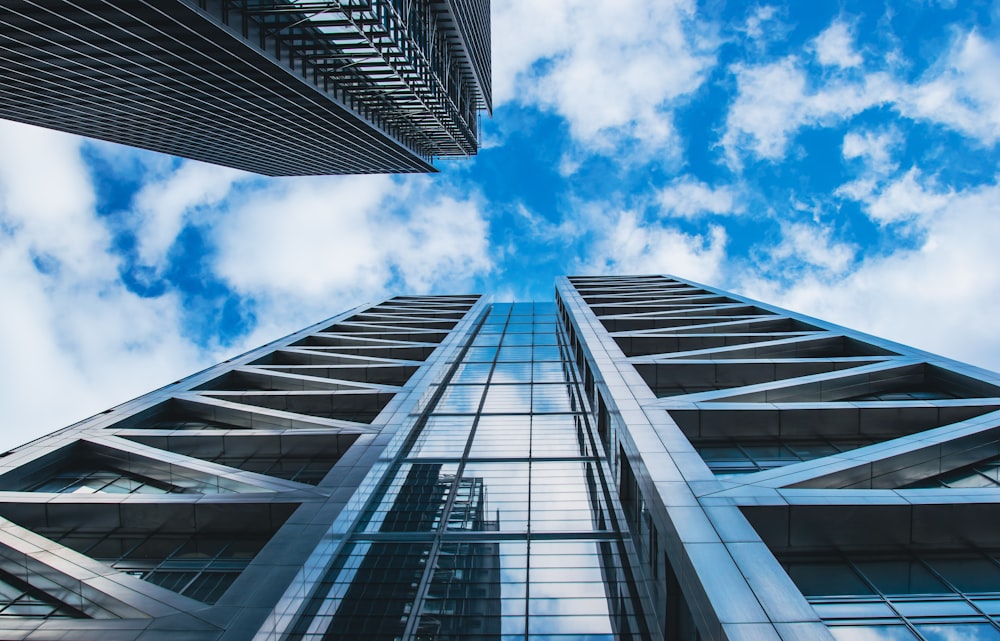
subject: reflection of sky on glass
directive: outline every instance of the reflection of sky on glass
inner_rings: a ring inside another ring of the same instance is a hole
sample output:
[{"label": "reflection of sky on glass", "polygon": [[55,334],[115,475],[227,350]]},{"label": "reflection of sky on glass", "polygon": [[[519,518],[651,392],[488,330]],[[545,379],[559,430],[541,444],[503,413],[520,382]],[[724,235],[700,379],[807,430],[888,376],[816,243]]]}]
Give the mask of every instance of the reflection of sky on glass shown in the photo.
[{"label": "reflection of sky on glass", "polygon": [[492,379],[492,383],[509,383],[530,382],[532,375],[532,363],[523,362],[516,362],[512,363],[496,363]]},{"label": "reflection of sky on glass", "polygon": [[527,413],[531,411],[532,386],[528,384],[512,384],[508,385],[489,385],[483,409],[484,413],[502,413],[506,414],[519,413]]},{"label": "reflection of sky on glass", "polygon": [[901,615],[909,617],[926,616],[930,614],[939,615],[962,615],[966,616],[978,614],[965,600],[935,600],[917,601],[891,599],[893,605]]},{"label": "reflection of sky on glass", "polygon": [[532,416],[531,444],[532,454],[536,456],[578,456],[587,452],[581,452],[581,442],[585,443],[582,430],[581,418],[571,415],[559,415],[539,416]]},{"label": "reflection of sky on glass", "polygon": [[491,363],[463,363],[458,366],[451,382],[454,383],[486,383],[491,371]]},{"label": "reflection of sky on glass", "polygon": [[530,455],[531,423],[531,417],[526,415],[520,416],[485,416],[480,418],[470,454],[470,458],[526,458]]},{"label": "reflection of sky on glass", "polygon": [[891,618],[896,616],[895,612],[885,603],[880,601],[869,602],[844,602],[812,603],[814,608],[821,618],[827,619],[874,618]]},{"label": "reflection of sky on glass", "polygon": [[534,382],[563,382],[566,376],[563,363],[553,362],[537,362],[532,364],[533,378]]},{"label": "reflection of sky on glass", "polygon": [[494,347],[499,346],[503,335],[495,333],[481,333],[473,340],[472,347]]},{"label": "reflection of sky on glass", "polygon": [[532,349],[529,342],[529,346],[513,346],[501,345],[498,355],[498,360],[504,362],[512,362],[517,361],[530,362],[532,359]]},{"label": "reflection of sky on glass", "polygon": [[987,615],[1000,616],[1000,599],[994,598],[974,598],[971,600],[975,603],[976,607]]},{"label": "reflection of sky on glass", "polygon": [[444,391],[434,410],[437,413],[474,413],[478,411],[481,396],[485,388],[481,385],[449,385]]},{"label": "reflection of sky on glass", "polygon": [[860,626],[833,626],[829,629],[837,641],[918,641],[917,637],[905,627],[901,625],[871,626],[864,625]]},{"label": "reflection of sky on glass", "polygon": [[[495,305],[411,445],[366,532],[426,532],[415,528],[428,522],[427,512],[434,512],[432,521],[443,536],[440,548],[418,560],[432,570],[429,589],[422,601],[413,604],[420,617],[417,630],[448,632],[454,638],[487,634],[525,641],[560,640],[614,641],[616,628],[605,581],[614,574],[620,587],[627,587],[622,569],[601,564],[620,564],[619,542],[603,540],[586,540],[596,530],[595,508],[606,511],[599,488],[604,478],[590,448],[589,428],[579,407],[574,407],[570,364],[563,362],[555,327],[555,304]],[[487,540],[491,532],[521,540]],[[450,496],[454,499],[449,515],[443,511]],[[530,315],[538,308],[546,314],[542,319]],[[544,537],[527,540],[528,531]],[[461,458],[470,439],[468,458]],[[475,500],[481,490],[482,505]]]},{"label": "reflection of sky on glass", "polygon": [[1000,633],[990,623],[971,623],[967,624],[951,623],[944,625],[936,623],[932,624],[917,625],[916,628],[927,641],[997,641],[1000,637]]},{"label": "reflection of sky on glass", "polygon": [[465,362],[491,362],[495,359],[497,348],[495,347],[471,347],[468,351],[464,359]]},{"label": "reflection of sky on glass", "polygon": [[557,361],[563,359],[561,350],[556,346],[537,345],[533,351],[533,359],[536,361]]},{"label": "reflection of sky on glass", "polygon": [[529,346],[533,344],[533,337],[531,334],[509,333],[504,335],[503,341],[502,343],[504,347]]},{"label": "reflection of sky on glass", "polygon": [[593,518],[592,499],[586,480],[586,470],[594,464],[589,462],[573,461],[563,462],[534,462],[531,469],[532,491],[531,502],[533,531],[594,531]]},{"label": "reflection of sky on glass", "polygon": [[533,386],[532,407],[533,411],[539,413],[561,413],[570,412],[574,410],[571,400],[571,387],[564,384],[537,384]]},{"label": "reflection of sky on glass", "polygon": [[432,416],[427,419],[426,424],[420,435],[415,442],[409,454],[409,458],[458,458],[463,453],[459,445],[466,442],[471,432],[474,416]]},{"label": "reflection of sky on glass", "polygon": [[552,333],[536,333],[532,335],[532,343],[536,346],[553,346],[558,344],[558,340],[556,335]]}]

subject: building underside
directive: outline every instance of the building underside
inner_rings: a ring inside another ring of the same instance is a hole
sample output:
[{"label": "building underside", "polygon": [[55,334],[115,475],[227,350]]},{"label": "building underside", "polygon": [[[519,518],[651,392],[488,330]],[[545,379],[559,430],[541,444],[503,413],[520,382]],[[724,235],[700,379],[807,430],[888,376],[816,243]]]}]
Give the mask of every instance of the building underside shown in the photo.
[{"label": "building underside", "polygon": [[560,277],[553,302],[495,303],[476,295],[401,296],[356,308],[0,456],[0,628],[8,638],[263,640],[414,639],[498,641],[759,639],[1000,640],[1000,375],[671,276]]},{"label": "building underside", "polygon": [[478,150],[478,111],[490,108],[489,0],[98,0],[12,0],[0,6],[0,117],[272,176],[295,175],[429,172],[434,158],[471,156]]}]

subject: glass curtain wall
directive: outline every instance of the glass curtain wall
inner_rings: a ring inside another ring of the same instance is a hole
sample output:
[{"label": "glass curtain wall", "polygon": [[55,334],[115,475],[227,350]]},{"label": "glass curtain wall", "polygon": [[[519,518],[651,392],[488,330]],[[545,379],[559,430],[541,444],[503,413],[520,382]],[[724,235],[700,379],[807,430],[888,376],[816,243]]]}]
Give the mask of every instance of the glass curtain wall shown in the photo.
[{"label": "glass curtain wall", "polygon": [[494,304],[478,328],[388,476],[288,638],[309,640],[412,639],[444,641],[647,640],[609,488],[607,467],[595,443],[553,304]]}]

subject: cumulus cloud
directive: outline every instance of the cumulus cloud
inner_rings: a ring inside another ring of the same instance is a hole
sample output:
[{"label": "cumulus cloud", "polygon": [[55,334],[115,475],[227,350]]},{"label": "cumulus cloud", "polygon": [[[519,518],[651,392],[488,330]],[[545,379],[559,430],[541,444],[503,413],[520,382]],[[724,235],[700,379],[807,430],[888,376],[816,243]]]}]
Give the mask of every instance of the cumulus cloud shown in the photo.
[{"label": "cumulus cloud", "polygon": [[386,294],[389,288],[416,293],[460,289],[493,268],[488,241],[488,225],[477,197],[459,197],[434,188],[432,181],[422,178],[401,179],[384,176],[348,176],[325,178],[306,178],[269,182],[259,188],[247,190],[217,217],[209,236],[217,248],[214,271],[237,292],[260,303],[261,332],[288,331],[335,311]]},{"label": "cumulus cloud", "polygon": [[851,273],[831,278],[828,274],[814,273],[800,278],[790,285],[758,275],[744,276],[739,288],[754,297],[857,329],[994,369],[1000,369],[1000,344],[996,339],[996,318],[1000,317],[1000,271],[994,269],[996,250],[995,239],[1000,236],[1000,185],[995,183],[949,195],[946,202],[925,220],[927,234],[919,248],[898,250],[886,256],[869,256]]},{"label": "cumulus cloud", "polygon": [[774,35],[775,31],[784,31],[784,29],[776,29],[777,24],[778,9],[772,5],[759,5],[752,8],[750,14],[747,18],[742,30],[746,37],[752,41],[766,40]]},{"label": "cumulus cloud", "polygon": [[885,183],[869,178],[863,178],[844,185],[836,190],[837,195],[859,201],[870,218],[881,225],[909,221],[926,224],[931,217],[941,214],[952,206],[955,195],[952,190],[936,187],[931,179],[925,179],[917,168],[912,168],[901,176]]},{"label": "cumulus cloud", "polygon": [[820,76],[810,75],[806,60],[794,55],[761,65],[736,64],[730,68],[737,81],[737,94],[728,112],[722,142],[730,167],[740,167],[743,157],[750,155],[774,161],[783,159],[790,139],[802,128],[839,124],[866,110],[883,105],[890,106],[905,117],[934,123],[959,132],[988,146],[1000,141],[1000,84],[995,81],[996,69],[1000,67],[1000,45],[983,37],[974,30],[958,36],[923,76],[911,83],[881,71],[864,71],[861,57],[850,47],[851,37],[848,26],[836,20],[812,44],[819,63],[834,67],[833,72]]},{"label": "cumulus cloud", "polygon": [[[337,312],[394,292],[462,291],[493,267],[484,207],[476,194],[455,194],[433,178],[376,176],[259,180],[234,171],[192,162],[161,164],[136,166],[152,177],[136,194],[122,224],[136,234],[141,261],[162,270],[168,266],[168,252],[185,223],[198,224],[213,254],[207,266],[255,309],[260,320],[234,349],[249,348]],[[0,122],[0,174],[0,274],[9,303],[0,317],[0,352],[5,355],[0,401],[6,412],[0,447],[15,445],[177,379],[223,357],[221,347],[198,345],[184,330],[185,293],[168,287],[165,294],[146,298],[130,291],[120,277],[124,259],[114,246],[108,219],[97,212],[95,186],[81,151],[86,144],[78,138],[22,125]]]},{"label": "cumulus cloud", "polygon": [[573,273],[583,274],[628,274],[671,273],[706,282],[717,281],[725,255],[727,236],[722,226],[710,226],[704,234],[688,234],[674,227],[656,223],[646,223],[635,211],[624,210],[611,213],[593,211],[589,217],[596,222],[593,231],[595,239]]},{"label": "cumulus cloud", "polygon": [[907,117],[937,122],[991,146],[1000,140],[1000,84],[996,79],[1000,63],[1000,43],[989,41],[974,30],[957,38],[942,58],[918,83],[904,88],[898,104],[899,111]]},{"label": "cumulus cloud", "polygon": [[843,138],[842,153],[844,158],[850,160],[857,159],[864,163],[870,172],[877,175],[889,174],[896,169],[897,164],[894,158],[895,149],[902,143],[902,136],[897,128],[890,127],[880,130],[861,130],[848,132]]},{"label": "cumulus cloud", "polygon": [[818,84],[810,76],[798,58],[791,56],[777,62],[758,66],[734,65],[733,70],[737,80],[737,95],[728,113],[722,143],[731,166],[738,167],[747,151],[763,159],[778,160],[784,157],[790,137],[802,127],[827,125],[841,121],[874,106],[891,100],[894,96],[892,79],[882,73],[869,74],[860,79],[836,76]]},{"label": "cumulus cloud", "polygon": [[659,192],[658,202],[665,216],[692,218],[702,214],[737,214],[743,212],[743,207],[734,188],[727,186],[714,188],[693,178],[688,177],[673,182]]},{"label": "cumulus cloud", "polygon": [[530,0],[515,0],[498,4],[493,11],[494,56],[494,94],[496,103],[515,102],[539,106],[565,118],[575,139],[591,148],[607,150],[625,140],[640,141],[649,149],[660,147],[669,155],[675,153],[666,148],[676,137],[669,108],[701,85],[714,61],[714,41],[698,29],[695,3],[690,0],[651,3],[638,0],[552,0],[541,3]]},{"label": "cumulus cloud", "polygon": [[854,37],[848,24],[837,19],[812,42],[812,46],[819,64],[844,68],[855,67],[863,63],[863,58],[854,49]]},{"label": "cumulus cloud", "polygon": [[829,225],[801,222],[782,222],[781,227],[781,241],[767,251],[766,259],[772,268],[787,272],[793,269],[797,273],[803,271],[795,268],[802,265],[810,269],[817,269],[824,272],[835,274],[842,274],[851,266],[858,249],[855,245],[834,240],[834,231]]},{"label": "cumulus cloud", "polygon": [[199,367],[211,355],[202,352],[180,334],[178,318],[179,301],[175,297],[141,298],[127,290],[118,277],[119,262],[109,251],[111,236],[95,211],[95,195],[87,167],[80,155],[80,139],[15,123],[0,122],[0,251],[0,279],[4,284],[4,313],[0,315],[0,353],[4,354],[0,398],[5,417],[0,434],[0,449],[13,446],[162,385]]},{"label": "cumulus cloud", "polygon": [[233,169],[192,161],[187,161],[172,169],[152,176],[135,196],[132,207],[130,225],[136,236],[138,260],[140,264],[160,269],[164,268],[167,253],[190,217],[200,209],[217,205],[226,197],[235,182],[250,179],[251,175]]}]

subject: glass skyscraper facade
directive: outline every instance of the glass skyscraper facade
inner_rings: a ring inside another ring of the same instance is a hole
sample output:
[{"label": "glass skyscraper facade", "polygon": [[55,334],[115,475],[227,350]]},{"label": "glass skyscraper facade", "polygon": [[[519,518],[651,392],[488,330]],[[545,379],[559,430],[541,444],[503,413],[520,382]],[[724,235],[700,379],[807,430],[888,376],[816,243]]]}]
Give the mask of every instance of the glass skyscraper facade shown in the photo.
[{"label": "glass skyscraper facade", "polygon": [[566,345],[557,329],[556,307],[553,303],[495,304],[489,307],[443,381],[431,390],[426,412],[400,447],[400,452],[318,588],[308,598],[287,639],[425,638],[430,639],[645,639],[638,600],[628,568],[620,524],[611,496],[610,472],[597,447]]},{"label": "glass skyscraper facade", "polygon": [[1000,376],[693,282],[665,276],[561,277],[553,303],[496,303],[475,295],[401,296],[347,312],[0,456],[0,626],[5,638],[295,640],[659,641],[773,639],[936,641],[1000,639]]}]

